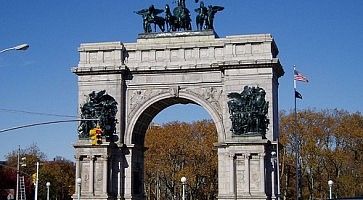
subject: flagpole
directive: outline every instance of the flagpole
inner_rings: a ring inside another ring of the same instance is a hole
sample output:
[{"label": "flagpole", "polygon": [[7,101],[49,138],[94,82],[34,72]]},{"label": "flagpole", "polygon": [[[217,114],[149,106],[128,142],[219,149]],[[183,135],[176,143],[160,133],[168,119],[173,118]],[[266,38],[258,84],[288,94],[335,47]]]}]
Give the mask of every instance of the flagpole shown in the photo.
[{"label": "flagpole", "polygon": [[[300,175],[299,171],[300,165],[299,166],[300,148],[300,144],[299,146],[300,141],[298,140],[300,140],[296,129],[297,129],[297,118],[296,93],[297,92],[296,87],[296,81],[294,76],[294,80],[294,119],[295,126],[294,130],[295,140],[295,152],[296,156],[295,160],[296,168],[296,200],[299,200],[300,188]],[[293,68],[294,72],[293,71],[295,77],[295,75],[296,68],[295,64]]]}]

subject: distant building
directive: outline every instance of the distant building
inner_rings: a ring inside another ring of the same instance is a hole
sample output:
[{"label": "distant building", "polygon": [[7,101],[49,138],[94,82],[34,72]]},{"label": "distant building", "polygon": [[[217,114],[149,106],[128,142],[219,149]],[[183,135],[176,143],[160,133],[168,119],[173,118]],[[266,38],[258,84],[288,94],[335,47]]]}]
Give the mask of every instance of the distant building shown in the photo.
[{"label": "distant building", "polygon": [[4,166],[5,164],[6,166],[6,161],[0,161],[0,168],[1,170]]}]

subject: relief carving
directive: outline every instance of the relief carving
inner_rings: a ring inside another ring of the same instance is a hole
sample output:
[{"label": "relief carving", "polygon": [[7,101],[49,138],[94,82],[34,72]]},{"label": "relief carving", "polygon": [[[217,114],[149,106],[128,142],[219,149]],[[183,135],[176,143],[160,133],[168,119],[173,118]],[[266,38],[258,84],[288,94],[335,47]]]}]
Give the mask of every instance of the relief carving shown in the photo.
[{"label": "relief carving", "polygon": [[187,89],[186,92],[205,100],[210,103],[217,112],[220,118],[222,118],[222,110],[221,106],[222,104],[222,95],[223,91],[222,88],[218,87],[207,87],[203,88],[199,88]]},{"label": "relief carving", "polygon": [[[164,93],[172,93],[171,89],[144,89],[142,90],[138,90],[130,91],[129,95],[131,96],[130,99],[128,116],[131,116],[132,112],[133,113],[142,105],[148,100],[151,99],[151,98]],[[176,91],[178,95],[179,93],[179,89]]]},{"label": "relief carving", "polygon": [[179,86],[175,86],[175,87],[170,88],[169,92],[171,92],[169,93],[175,97],[179,97],[180,86],[179,88]]},{"label": "relief carving", "polygon": [[131,111],[134,110],[137,105],[143,101],[144,97],[145,90],[136,90],[132,92],[130,92],[131,94],[129,108]]},{"label": "relief carving", "polygon": [[221,120],[222,116],[222,107],[221,109],[222,101],[222,95],[223,91],[222,88],[216,87],[195,88],[189,89],[183,89],[179,86],[171,86],[173,87],[162,89],[144,89],[134,90],[129,92],[130,97],[129,102],[129,108],[128,117],[132,116],[140,106],[144,105],[145,102],[150,99],[159,95],[167,93],[175,97],[179,97],[182,90],[187,93],[200,98],[207,101],[215,110],[219,116]]}]

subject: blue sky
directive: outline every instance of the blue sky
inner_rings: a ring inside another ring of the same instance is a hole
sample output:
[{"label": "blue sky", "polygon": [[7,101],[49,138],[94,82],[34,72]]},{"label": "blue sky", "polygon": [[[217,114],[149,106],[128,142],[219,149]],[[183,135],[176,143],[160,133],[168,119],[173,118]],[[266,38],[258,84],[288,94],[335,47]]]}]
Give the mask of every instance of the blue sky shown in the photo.
[{"label": "blue sky", "polygon": [[[80,43],[114,41],[135,42],[138,34],[142,32],[142,24],[141,17],[133,13],[152,4],[161,9],[167,3],[174,7],[172,0],[116,0],[98,1],[94,0],[82,1],[71,0],[35,1],[12,0],[8,1],[2,0],[0,10],[0,50],[22,43],[28,43],[31,47],[25,52],[11,51],[0,54],[0,79],[2,83],[0,90],[0,129],[37,122],[68,119],[54,116],[29,114],[9,111],[18,110],[76,116],[78,107],[77,96],[77,77],[71,73],[71,68],[77,65],[79,58],[77,50]],[[225,10],[216,15],[215,28],[219,36],[264,33],[272,33],[280,52],[279,57],[286,73],[280,80],[279,109],[290,110],[294,107],[292,76],[292,66],[294,65],[310,79],[310,84],[298,84],[298,89],[304,99],[298,102],[298,108],[335,109],[343,109],[353,112],[363,112],[363,94],[361,72],[363,65],[363,1],[359,0],[340,1],[322,0],[287,1],[281,0],[253,0],[248,1],[236,0],[204,0],[206,5],[211,4],[224,6]],[[76,123],[69,123],[24,129],[0,134],[0,160],[4,159],[4,155],[20,146],[24,148],[36,143],[49,159],[59,155],[73,160],[74,150],[72,146],[76,139]],[[194,106],[173,106],[160,113],[154,120],[159,124],[170,120],[191,121],[210,117],[202,108]],[[187,5],[191,11],[198,6],[193,0],[187,0]],[[192,19],[196,14],[192,12]]]}]

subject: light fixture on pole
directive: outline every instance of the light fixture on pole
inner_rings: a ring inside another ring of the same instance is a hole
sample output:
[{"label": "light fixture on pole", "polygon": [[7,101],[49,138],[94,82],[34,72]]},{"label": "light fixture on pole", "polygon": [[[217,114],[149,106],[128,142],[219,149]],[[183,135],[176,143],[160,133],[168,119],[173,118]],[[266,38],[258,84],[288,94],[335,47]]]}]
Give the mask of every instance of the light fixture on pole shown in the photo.
[{"label": "light fixture on pole", "polygon": [[50,186],[50,182],[48,182],[46,183],[47,191],[47,200],[49,200],[49,192]]},{"label": "light fixture on pole", "polygon": [[182,177],[181,179],[182,185],[182,200],[185,200],[185,185],[187,180],[186,177]]},{"label": "light fixture on pole", "polygon": [[12,50],[26,50],[30,47],[29,46],[28,44],[22,44],[12,47],[1,50],[0,53],[1,53]]},{"label": "light fixture on pole", "polygon": [[82,179],[81,178],[77,178],[76,181],[78,187],[77,188],[77,199],[80,200],[81,186]]},{"label": "light fixture on pole", "polygon": [[332,199],[332,187],[334,183],[332,180],[330,180],[328,181],[329,191],[329,199]]}]

